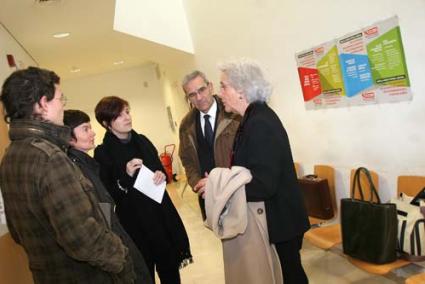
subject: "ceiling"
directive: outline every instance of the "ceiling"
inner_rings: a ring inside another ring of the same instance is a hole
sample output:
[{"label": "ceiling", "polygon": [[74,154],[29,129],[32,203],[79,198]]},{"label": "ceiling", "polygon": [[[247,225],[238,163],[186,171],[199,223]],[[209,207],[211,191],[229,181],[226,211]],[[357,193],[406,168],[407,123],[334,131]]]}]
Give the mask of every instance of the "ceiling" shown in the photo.
[{"label": "ceiling", "polygon": [[[0,0],[0,21],[11,34],[26,50],[41,67],[53,70],[60,75],[62,79],[67,79],[112,71],[117,69],[126,68],[139,65],[156,63],[167,66],[178,66],[193,58],[193,55],[149,41],[118,32],[113,30],[115,0],[49,0],[46,4],[39,3],[40,0]],[[52,35],[60,32],[70,32],[71,36],[61,39],[55,39]],[[69,72],[75,67],[82,71],[75,73]],[[119,61],[125,61],[119,65],[113,64]]]}]

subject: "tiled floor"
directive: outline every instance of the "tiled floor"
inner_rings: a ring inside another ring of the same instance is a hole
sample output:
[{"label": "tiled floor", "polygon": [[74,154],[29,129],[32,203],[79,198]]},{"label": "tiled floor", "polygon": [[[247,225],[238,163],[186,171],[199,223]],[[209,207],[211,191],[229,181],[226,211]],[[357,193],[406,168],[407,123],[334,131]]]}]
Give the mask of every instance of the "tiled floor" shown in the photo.
[{"label": "tiled floor", "polygon": [[[194,263],[181,270],[182,284],[224,284],[224,277],[221,244],[211,231],[204,227],[202,222],[198,204],[197,197],[191,190],[189,186],[184,190],[184,182],[177,182],[168,185],[168,191],[182,218],[189,236],[193,257],[194,255]],[[391,273],[385,277],[373,275],[365,272],[351,265],[342,254],[341,249],[337,248],[327,251],[315,247],[306,241],[304,241],[303,248],[301,252],[304,266],[311,284],[333,284],[356,283],[367,284],[384,283],[404,283],[406,277],[419,272],[421,268],[415,265],[412,265],[404,269],[400,269],[393,273]]]}]

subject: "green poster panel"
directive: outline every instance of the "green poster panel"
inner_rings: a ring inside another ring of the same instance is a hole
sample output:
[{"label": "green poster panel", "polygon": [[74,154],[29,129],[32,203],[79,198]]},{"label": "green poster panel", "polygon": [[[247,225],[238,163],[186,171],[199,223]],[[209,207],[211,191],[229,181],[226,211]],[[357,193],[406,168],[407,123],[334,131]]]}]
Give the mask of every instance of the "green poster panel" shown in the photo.
[{"label": "green poster panel", "polygon": [[399,28],[398,26],[392,29],[370,42],[367,46],[367,50],[371,67],[372,75],[375,84],[377,85],[398,86],[409,87],[410,85],[402,42]]},{"label": "green poster panel", "polygon": [[317,63],[317,68],[319,73],[322,90],[322,94],[332,94],[345,96],[344,85],[339,61],[338,52],[336,45],[334,45],[328,52],[325,56],[322,57]]}]

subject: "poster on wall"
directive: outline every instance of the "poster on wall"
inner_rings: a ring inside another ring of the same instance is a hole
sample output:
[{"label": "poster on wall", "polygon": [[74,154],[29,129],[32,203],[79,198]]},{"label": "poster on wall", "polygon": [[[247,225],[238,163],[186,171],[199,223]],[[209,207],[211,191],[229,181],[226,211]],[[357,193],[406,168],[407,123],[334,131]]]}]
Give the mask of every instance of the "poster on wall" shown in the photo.
[{"label": "poster on wall", "polygon": [[306,108],[310,109],[341,106],[345,104],[344,97],[345,93],[337,50],[335,41],[331,41],[297,54],[298,72],[303,92],[304,100],[306,104]]},{"label": "poster on wall", "polygon": [[341,64],[341,69],[343,77],[345,89],[346,89],[346,101],[352,104],[359,104],[376,103],[376,96],[369,96],[357,95],[361,93],[364,94],[374,90],[373,83],[369,61],[367,51],[364,40],[363,32],[359,31],[348,35],[347,35],[337,40],[338,51]]},{"label": "poster on wall", "polygon": [[297,53],[296,58],[301,86],[306,109],[316,109],[357,105],[361,105],[411,100],[412,96],[401,36],[397,16],[392,18],[382,21],[329,42],[319,45],[308,50]]}]

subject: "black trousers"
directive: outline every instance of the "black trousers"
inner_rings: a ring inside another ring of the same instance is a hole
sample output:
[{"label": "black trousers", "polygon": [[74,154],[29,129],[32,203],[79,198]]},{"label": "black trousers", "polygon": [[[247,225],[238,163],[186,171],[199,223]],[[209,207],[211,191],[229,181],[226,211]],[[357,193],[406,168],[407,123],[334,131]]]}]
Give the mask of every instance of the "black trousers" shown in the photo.
[{"label": "black trousers", "polygon": [[205,200],[200,196],[198,196],[198,200],[201,212],[203,222],[204,221],[206,220],[205,202]]},{"label": "black trousers", "polygon": [[153,280],[153,283],[155,283],[155,267],[161,284],[180,284],[181,282],[178,266],[177,268],[174,263],[172,264],[168,263],[162,259],[159,260],[154,257],[149,249],[146,249],[142,251],[146,264]]},{"label": "black trousers", "polygon": [[120,216],[119,214],[121,223],[135,243],[142,254],[154,284],[155,282],[155,268],[161,284],[181,284],[178,264],[176,262],[176,257],[173,253],[173,250],[164,249],[166,243],[162,246],[156,242],[155,238],[159,239],[162,236],[156,236],[146,231],[145,227],[141,226],[141,222],[140,218],[136,218],[128,215]]},{"label": "black trousers", "polygon": [[308,279],[301,262],[300,252],[299,252],[302,247],[303,235],[294,238],[288,241],[276,243],[274,244],[276,248],[280,261],[284,280],[284,284],[308,284]]}]

